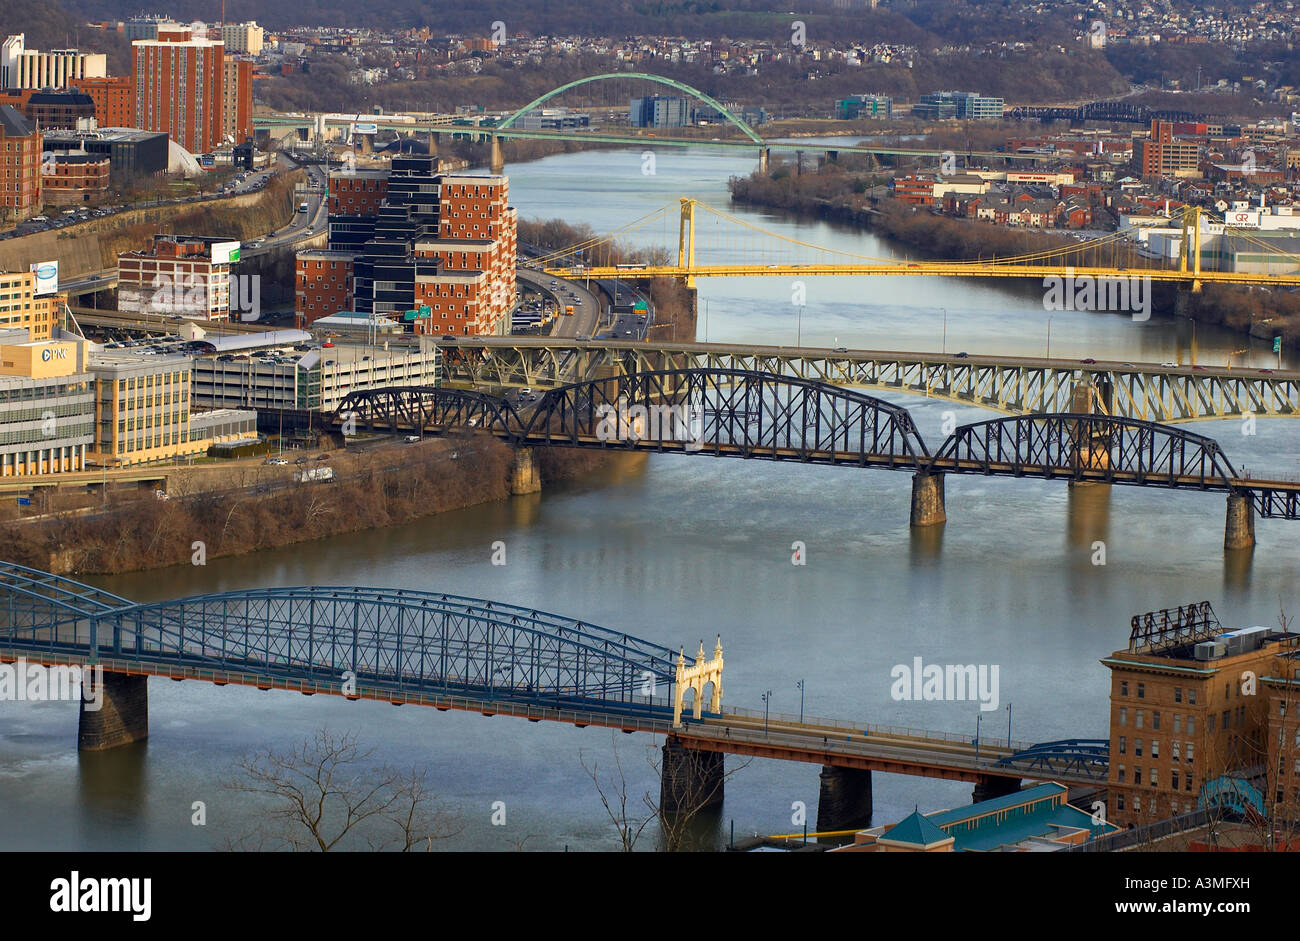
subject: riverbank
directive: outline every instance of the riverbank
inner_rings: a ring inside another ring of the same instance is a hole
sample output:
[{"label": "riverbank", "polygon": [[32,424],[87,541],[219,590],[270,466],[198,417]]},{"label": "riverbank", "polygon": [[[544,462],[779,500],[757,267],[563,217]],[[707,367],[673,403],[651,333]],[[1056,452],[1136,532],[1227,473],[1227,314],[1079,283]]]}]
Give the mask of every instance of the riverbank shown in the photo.
[{"label": "riverbank", "polygon": [[[1075,249],[1070,262],[1079,266],[1098,265],[1124,267],[1135,273],[1154,264],[1130,247],[1083,248],[1073,237],[1041,230],[1018,229],[936,215],[879,194],[888,177],[872,170],[865,162],[825,163],[814,171],[795,176],[785,167],[730,179],[731,199],[737,203],[813,218],[866,231],[911,250],[913,256],[930,260],[962,260],[1008,256],[1044,250]],[[1152,307],[1156,313],[1182,315],[1196,322],[1220,326],[1244,336],[1282,336],[1285,349],[1300,349],[1300,292],[1206,284],[1200,292],[1181,291],[1174,284],[1152,284]]]},{"label": "riverbank", "polygon": [[[191,489],[183,479],[168,487],[171,498],[161,501],[150,491],[118,496],[106,509],[91,515],[63,513],[38,522],[8,523],[3,530],[4,559],[63,575],[110,575],[183,564],[203,565],[210,558],[237,556],[314,541],[346,533],[397,526],[425,517],[509,498],[514,451],[509,445],[484,434],[378,448],[360,453],[337,452],[332,464],[338,475],[334,481],[280,486],[252,481],[260,467],[232,472],[245,485],[223,489]],[[631,456],[539,448],[538,468],[544,488],[582,477]]]}]

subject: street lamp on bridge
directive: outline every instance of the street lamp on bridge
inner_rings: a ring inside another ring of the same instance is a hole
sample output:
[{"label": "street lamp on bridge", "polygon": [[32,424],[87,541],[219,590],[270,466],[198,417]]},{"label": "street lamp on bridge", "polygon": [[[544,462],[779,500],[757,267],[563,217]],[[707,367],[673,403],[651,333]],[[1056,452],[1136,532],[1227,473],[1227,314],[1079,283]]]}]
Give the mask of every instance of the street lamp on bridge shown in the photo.
[{"label": "street lamp on bridge", "polygon": [[768,690],[760,695],[765,707],[764,729],[766,738],[768,734],[768,719],[769,715],[770,699],[773,694],[771,690]]},{"label": "street lamp on bridge", "polygon": [[800,725],[803,721],[804,707],[804,694],[805,684],[804,679],[801,678],[796,685],[800,692]]}]

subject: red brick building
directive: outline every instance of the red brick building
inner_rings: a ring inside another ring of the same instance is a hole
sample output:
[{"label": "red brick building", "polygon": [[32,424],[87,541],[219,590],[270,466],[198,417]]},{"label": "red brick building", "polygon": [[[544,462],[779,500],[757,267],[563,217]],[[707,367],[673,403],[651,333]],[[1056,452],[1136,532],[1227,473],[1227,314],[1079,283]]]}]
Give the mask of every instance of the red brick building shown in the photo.
[{"label": "red brick building", "polygon": [[1173,123],[1152,120],[1150,138],[1135,140],[1134,145],[1134,165],[1144,179],[1171,176],[1194,176],[1198,174],[1199,160],[1199,147],[1195,142],[1176,140]]},{"label": "red brick building", "polygon": [[382,170],[361,170],[352,172],[331,172],[329,179],[328,211],[331,216],[340,215],[373,216],[378,214],[379,207],[387,193],[388,173]]},{"label": "red brick building", "polygon": [[110,180],[110,161],[107,155],[79,153],[56,153],[52,162],[43,164],[43,177],[44,199],[48,204],[67,205],[91,201],[107,193]]},{"label": "red brick building", "polygon": [[253,137],[254,132],[252,110],[253,61],[246,59],[224,58],[222,122],[221,135],[232,144],[240,144]]},{"label": "red brick building", "polygon": [[114,127],[131,128],[136,127],[135,95],[136,91],[135,84],[131,76],[118,76],[113,77],[77,79],[74,87],[90,96],[94,103],[96,123],[101,127]]},{"label": "red brick building", "polygon": [[930,206],[934,201],[934,181],[931,177],[915,176],[895,177],[893,184],[895,198],[907,204]]},{"label": "red brick building", "polygon": [[164,31],[160,29],[158,40],[137,40],[132,43],[133,66],[136,88],[135,110],[137,123],[142,129],[165,132],[174,141],[194,155],[214,151],[222,141],[225,88],[224,48],[222,43],[204,38],[192,38],[186,29]]},{"label": "red brick building", "polygon": [[228,320],[230,313],[230,283],[231,265],[224,252],[214,258],[218,245],[239,243],[221,238],[158,234],[149,250],[119,253],[118,309],[125,312],[146,312],[176,314],[195,319]]},{"label": "red brick building", "polygon": [[298,329],[304,329],[318,318],[353,309],[353,265],[355,254],[348,252],[321,250],[300,251],[296,257],[296,274],[295,305]]},{"label": "red brick building", "polygon": [[34,124],[9,105],[0,105],[0,220],[20,221],[34,215],[42,200],[41,160],[43,136]]}]

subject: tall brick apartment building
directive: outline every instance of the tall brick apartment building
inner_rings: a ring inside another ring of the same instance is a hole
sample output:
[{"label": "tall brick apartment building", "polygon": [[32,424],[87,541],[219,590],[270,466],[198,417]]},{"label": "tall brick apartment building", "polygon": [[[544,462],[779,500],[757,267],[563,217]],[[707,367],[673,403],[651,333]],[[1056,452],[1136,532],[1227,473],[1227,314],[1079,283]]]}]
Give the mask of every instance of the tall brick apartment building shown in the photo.
[{"label": "tall brick apartment building", "polygon": [[0,105],[0,221],[18,222],[34,215],[42,200],[41,160],[43,137],[34,123],[26,118],[10,105]]},{"label": "tall brick apartment building", "polygon": [[318,318],[347,310],[405,318],[414,332],[459,335],[506,334],[515,294],[516,213],[508,204],[508,180],[504,177],[437,173],[437,157],[395,157],[389,171],[366,170],[330,174],[328,250],[300,252],[297,259],[297,325],[305,327]]}]

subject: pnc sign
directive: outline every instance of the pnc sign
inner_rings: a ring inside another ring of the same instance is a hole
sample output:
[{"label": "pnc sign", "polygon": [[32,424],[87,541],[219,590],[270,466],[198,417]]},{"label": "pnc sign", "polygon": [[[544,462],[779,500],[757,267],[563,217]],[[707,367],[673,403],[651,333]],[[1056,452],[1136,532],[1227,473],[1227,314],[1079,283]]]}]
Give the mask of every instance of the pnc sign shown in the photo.
[{"label": "pnc sign", "polygon": [[47,347],[42,350],[42,360],[48,362],[55,360],[67,360],[67,349],[64,347]]}]

